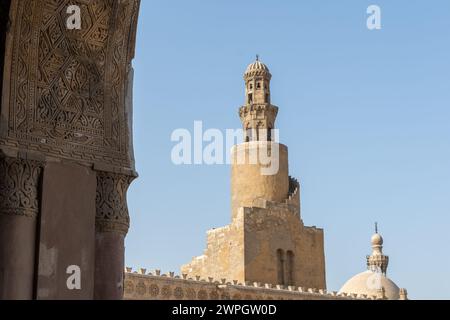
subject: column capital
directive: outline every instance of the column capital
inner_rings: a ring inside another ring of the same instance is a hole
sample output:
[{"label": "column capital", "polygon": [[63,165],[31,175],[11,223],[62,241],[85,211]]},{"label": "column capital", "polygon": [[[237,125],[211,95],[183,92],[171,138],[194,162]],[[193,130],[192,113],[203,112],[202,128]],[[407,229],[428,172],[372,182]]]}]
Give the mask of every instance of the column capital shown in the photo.
[{"label": "column capital", "polygon": [[37,218],[39,211],[39,186],[43,165],[41,162],[30,160],[0,156],[0,214],[7,215],[21,216],[31,218]]},{"label": "column capital", "polygon": [[126,194],[129,186],[136,177],[130,175],[100,171],[97,171],[97,178],[96,205],[96,228],[97,232],[114,232],[126,235],[128,231],[130,222],[129,214],[127,204],[127,199]]}]

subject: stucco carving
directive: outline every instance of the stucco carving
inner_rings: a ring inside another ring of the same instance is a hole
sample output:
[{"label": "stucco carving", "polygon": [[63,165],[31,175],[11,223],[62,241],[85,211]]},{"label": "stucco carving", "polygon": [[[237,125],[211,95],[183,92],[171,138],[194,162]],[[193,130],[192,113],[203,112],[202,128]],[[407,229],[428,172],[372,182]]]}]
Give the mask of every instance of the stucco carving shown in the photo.
[{"label": "stucco carving", "polygon": [[128,188],[134,178],[134,177],[122,174],[118,174],[106,172],[97,172],[97,179],[96,212],[96,229],[101,232],[117,232],[125,234],[128,232],[130,220],[127,204],[126,196]]},{"label": "stucco carving", "polygon": [[[17,150],[37,151],[53,157],[64,158],[95,164],[133,169],[129,140],[130,132],[128,114],[126,108],[126,94],[134,48],[136,24],[139,5],[139,0],[107,0],[79,1],[56,0],[50,1],[29,0],[25,1],[13,1],[11,9],[12,24],[6,47],[7,55],[5,74],[9,76],[7,89],[3,93],[3,104],[2,117],[7,124],[1,130],[0,145]],[[76,4],[81,7],[82,25],[81,30],[70,30],[66,28],[67,6]]]},{"label": "stucco carving", "polygon": [[33,218],[37,217],[39,210],[39,203],[38,199],[39,189],[39,185],[42,169],[42,164],[36,161],[15,159],[5,157],[0,159],[0,214],[23,216]]}]

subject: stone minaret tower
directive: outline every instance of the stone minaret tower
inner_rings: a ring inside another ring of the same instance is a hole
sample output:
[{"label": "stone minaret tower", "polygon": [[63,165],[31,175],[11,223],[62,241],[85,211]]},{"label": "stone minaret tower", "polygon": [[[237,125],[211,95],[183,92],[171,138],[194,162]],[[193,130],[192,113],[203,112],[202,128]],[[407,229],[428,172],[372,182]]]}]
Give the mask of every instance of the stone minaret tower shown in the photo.
[{"label": "stone minaret tower", "polygon": [[[284,145],[274,142],[273,130],[275,126],[275,121],[279,108],[271,104],[270,83],[272,76],[267,66],[257,57],[256,61],[248,66],[244,74],[246,102],[239,110],[239,114],[245,134],[245,142],[232,148],[232,174],[231,178],[232,192],[232,216],[236,215],[239,207],[254,207],[258,201],[263,200],[281,202],[288,198],[290,186],[288,170],[288,148]],[[266,148],[268,154],[276,151],[279,157],[274,157],[272,165],[276,166],[277,170],[272,174],[264,175],[261,170],[264,165],[259,157],[261,152],[265,152]],[[257,154],[258,159],[252,157]]]},{"label": "stone minaret tower", "polygon": [[270,83],[272,76],[266,65],[259,61],[259,57],[257,55],[257,60],[253,63],[249,65],[244,75],[246,99],[245,105],[240,108],[239,113],[245,132],[245,138],[246,142],[253,141],[259,141],[272,140],[270,129],[274,129],[275,122],[278,111],[278,107],[271,105]]},{"label": "stone minaret tower", "polygon": [[[286,286],[298,286],[326,289],[323,229],[304,226],[300,213],[300,189],[297,180],[289,177],[288,162],[288,148],[277,141],[276,136],[271,134],[270,129],[274,129],[278,108],[271,104],[270,82],[272,77],[268,67],[258,59],[246,68],[244,76],[245,84],[245,103],[238,111],[245,133],[244,142],[233,147],[231,153],[231,201],[232,221],[230,225],[208,231],[207,247],[203,255],[195,258],[187,265],[182,266],[182,273],[192,277],[234,280],[241,283],[248,282],[252,283],[257,282]],[[269,166],[272,170],[266,171]]]}]

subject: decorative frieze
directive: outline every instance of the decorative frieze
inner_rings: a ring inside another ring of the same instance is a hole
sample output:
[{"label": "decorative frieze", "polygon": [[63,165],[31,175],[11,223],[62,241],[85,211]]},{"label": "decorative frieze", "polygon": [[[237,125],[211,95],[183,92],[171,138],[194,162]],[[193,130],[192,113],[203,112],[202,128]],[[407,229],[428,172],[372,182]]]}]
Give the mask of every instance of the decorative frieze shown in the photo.
[{"label": "decorative frieze", "polygon": [[125,287],[124,298],[127,300],[180,300],[184,299],[189,300],[259,300],[333,300],[376,299],[376,297],[362,296],[350,296],[338,295],[334,292],[328,293],[324,290],[320,290],[312,288],[304,288],[292,286],[288,287],[257,283],[250,285],[239,284],[235,281],[228,281],[226,278],[221,281],[203,281],[190,278],[186,279],[176,276],[172,277],[163,275],[143,274],[138,271],[133,273],[131,268],[126,268],[125,273]]}]

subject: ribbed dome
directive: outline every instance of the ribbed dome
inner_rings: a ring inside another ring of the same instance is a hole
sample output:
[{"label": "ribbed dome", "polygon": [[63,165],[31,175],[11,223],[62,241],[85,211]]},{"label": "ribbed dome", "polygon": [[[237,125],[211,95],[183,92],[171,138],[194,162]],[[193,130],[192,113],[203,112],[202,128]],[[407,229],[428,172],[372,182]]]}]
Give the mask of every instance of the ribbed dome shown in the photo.
[{"label": "ribbed dome", "polygon": [[268,67],[257,58],[257,60],[249,65],[246,70],[244,76],[245,77],[249,77],[257,75],[268,75],[270,79],[271,75]]},{"label": "ribbed dome", "polygon": [[247,67],[246,72],[247,73],[254,71],[261,71],[270,72],[268,68],[265,64],[258,60],[254,62]]},{"label": "ribbed dome", "polygon": [[364,294],[370,296],[377,296],[379,289],[384,288],[386,298],[390,300],[396,300],[400,299],[400,290],[398,286],[391,280],[385,276],[381,273],[373,272],[369,270],[364,272],[363,272],[356,275],[346,282],[342,288],[340,289],[339,293],[356,294]]}]

